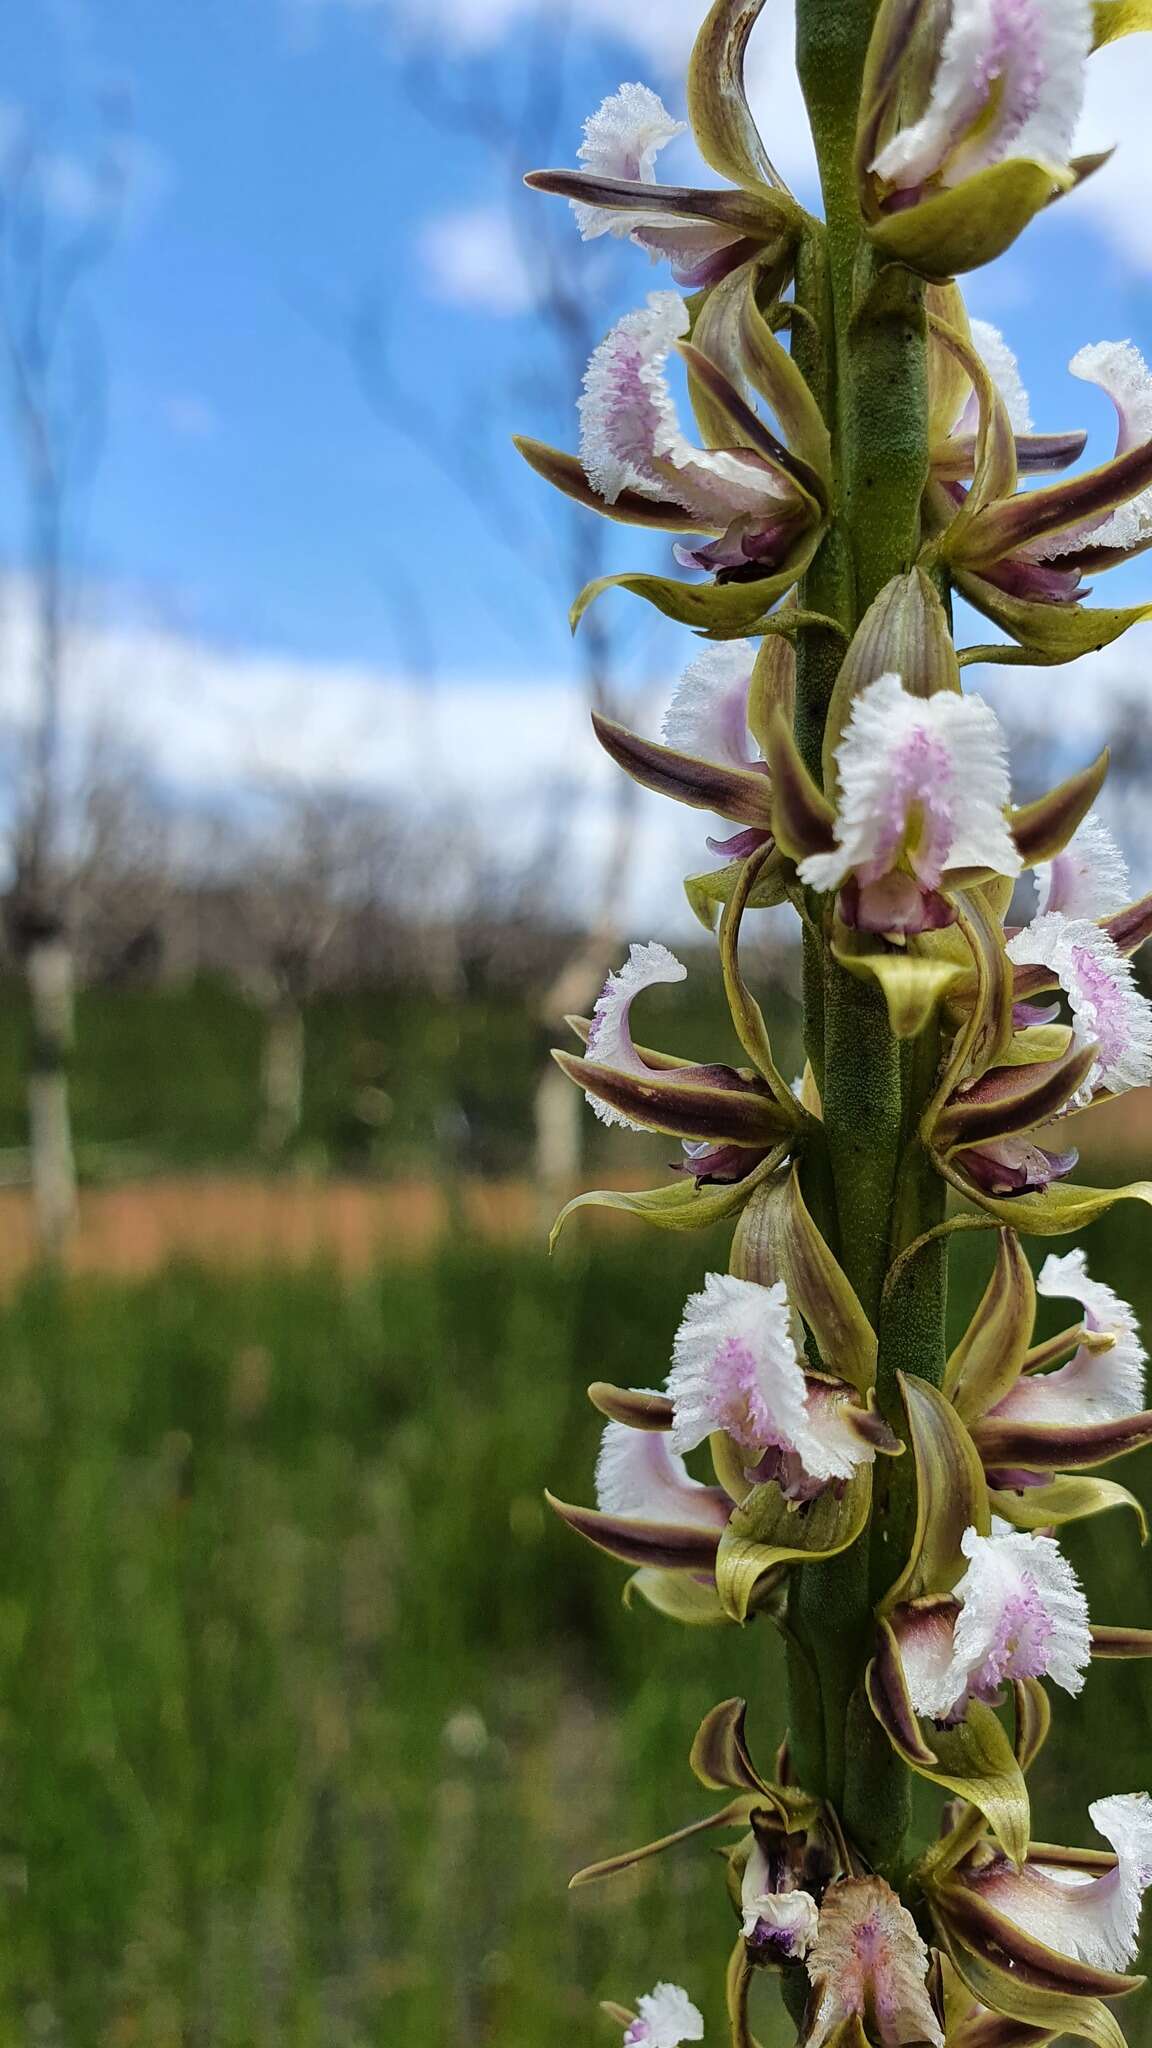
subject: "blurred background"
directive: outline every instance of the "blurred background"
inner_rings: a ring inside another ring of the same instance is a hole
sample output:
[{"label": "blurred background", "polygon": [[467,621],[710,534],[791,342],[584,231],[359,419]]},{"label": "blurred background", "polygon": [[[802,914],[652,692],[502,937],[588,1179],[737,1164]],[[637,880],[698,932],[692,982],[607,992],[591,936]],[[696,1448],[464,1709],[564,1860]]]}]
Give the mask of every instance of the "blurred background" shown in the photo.
[{"label": "blurred background", "polygon": [[[566,1010],[585,1010],[630,940],[660,935],[691,964],[687,984],[650,997],[650,1040],[704,1058],[733,1057],[710,940],[688,911],[680,878],[710,865],[700,820],[614,780],[587,728],[594,703],[652,732],[691,647],[628,597],[609,596],[571,642],[564,609],[589,576],[660,561],[659,544],[572,511],[516,462],[514,429],[571,446],[583,363],[614,317],[666,279],[629,246],[580,245],[565,206],[521,193],[524,168],[573,160],[583,118],[626,77],[647,80],[682,114],[681,69],[703,0],[199,0],[42,0],[4,22],[0,82],[0,2042],[70,2048],[526,2048],[601,2038],[594,2002],[681,1977],[718,2029],[716,1966],[730,1931],[719,1866],[704,1847],[570,1899],[572,1869],[707,1810],[685,1767],[690,1734],[715,1699],[744,1691],[762,1757],[783,1732],[777,1650],[762,1631],[686,1631],[620,1602],[623,1575],[548,1520],[540,1489],[587,1497],[597,1434],[586,1382],[658,1382],[684,1297],[724,1246],[644,1235],[627,1219],[578,1219],[549,1263],[546,1224],[573,1187],[655,1184],[668,1146],[598,1126],[546,1059]],[[1105,450],[1108,407],[1063,370],[1085,339],[1152,339],[1152,46],[1137,37],[1095,59],[1085,144],[1119,141],[1118,158],[970,285],[971,309],[1007,331],[1045,429],[1085,422]],[[1072,671],[980,673],[1009,730],[1024,797],[1114,740],[1112,821],[1148,887],[1150,627]],[[1085,1841],[1088,1797],[1151,1782],[1152,1692],[1139,1667],[1111,1668],[1063,1715],[1036,1779],[1040,1833]],[[813,189],[782,0],[757,31],[753,87],[771,152],[805,197]],[[1072,1539],[1100,1620],[1152,1623],[1148,1567],[1133,1525],[1113,1520]],[[794,933],[769,912],[751,952],[784,1070],[800,1064]],[[1092,1269],[1152,1313],[1148,1217],[1122,1211],[1091,1233]],[[1152,1108],[1135,1100],[1081,1142],[1097,1182],[1148,1172]],[[953,1311],[958,1325],[984,1282],[988,1252],[961,1240]],[[1141,564],[1112,578],[1115,603],[1149,593]],[[664,158],[669,178],[702,176],[685,139]]]}]

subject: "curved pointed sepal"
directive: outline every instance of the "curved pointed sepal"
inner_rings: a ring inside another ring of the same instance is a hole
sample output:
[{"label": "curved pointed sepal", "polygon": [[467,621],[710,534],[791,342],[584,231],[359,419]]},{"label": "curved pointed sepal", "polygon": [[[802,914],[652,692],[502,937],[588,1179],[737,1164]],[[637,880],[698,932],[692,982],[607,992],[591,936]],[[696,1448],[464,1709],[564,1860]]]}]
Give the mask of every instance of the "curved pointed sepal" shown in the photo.
[{"label": "curved pointed sepal", "polygon": [[603,1207],[637,1217],[661,1230],[679,1232],[710,1228],[737,1215],[762,1177],[776,1171],[787,1157],[788,1148],[780,1145],[742,1179],[698,1188],[688,1176],[649,1191],[591,1190],[574,1197],[562,1209],[550,1233],[549,1247],[552,1251],[567,1220],[575,1211],[590,1207]]},{"label": "curved pointed sepal", "polygon": [[989,263],[1007,250],[1039,212],[1076,181],[1057,174],[1048,166],[1014,157],[979,172],[955,185],[901,211],[882,215],[866,224],[868,236],[883,254],[932,281],[944,281]]},{"label": "curved pointed sepal", "polygon": [[609,756],[641,786],[687,805],[766,832],[771,829],[771,788],[767,774],[713,763],[637,735],[616,721],[593,711],[592,722],[597,739]]},{"label": "curved pointed sepal", "polygon": [[743,366],[752,386],[771,408],[791,449],[802,459],[809,475],[819,481],[821,501],[826,505],[833,475],[831,440],[823,416],[809,386],[790,351],[780,344],[756,302],[755,280],[750,277],[741,308],[741,335]]},{"label": "curved pointed sepal", "polygon": [[724,987],[732,1022],[743,1049],[770,1092],[787,1124],[795,1128],[799,1120],[796,1098],[775,1063],[763,1010],[743,977],[739,960],[739,939],[743,915],[760,876],[776,858],[775,846],[769,845],[752,853],[743,863],[743,871],[721,918],[718,947]]},{"label": "curved pointed sepal", "polygon": [[569,1890],[611,1877],[640,1863],[711,1831],[727,1828],[746,1828],[751,1811],[760,1801],[754,1797],[744,1796],[732,1801],[717,1812],[673,1832],[663,1838],[597,1862],[577,1872],[569,1881]]},{"label": "curved pointed sepal", "polygon": [[1138,1520],[1141,1543],[1148,1541],[1148,1521],[1143,1505],[1133,1493],[1116,1482],[1077,1474],[1060,1475],[1040,1486],[1027,1488],[1021,1492],[995,1489],[989,1493],[992,1512],[1022,1530],[1046,1530],[1122,1507],[1134,1512]]},{"label": "curved pointed sepal", "polygon": [[1001,1066],[988,1071],[969,1089],[957,1095],[941,1109],[932,1132],[934,1149],[948,1151],[987,1144],[1006,1137],[1024,1134],[1050,1121],[1077,1098],[1098,1060],[1097,1045],[1071,1045],[1058,1060]]},{"label": "curved pointed sepal", "polygon": [[[688,902],[694,914],[707,931],[714,931],[718,913],[731,899],[743,876],[745,862],[738,858],[722,868],[685,878],[683,885]],[[747,899],[746,908],[757,909],[774,907],[788,900],[788,878],[791,874],[791,865],[785,870],[784,858],[778,851],[762,866]]]},{"label": "curved pointed sepal", "polygon": [[1009,1197],[990,1195],[965,1178],[956,1161],[937,1159],[938,1171],[972,1204],[1003,1223],[1013,1225],[1026,1235],[1059,1236],[1078,1232],[1105,1215],[1117,1202],[1134,1199],[1152,1207],[1152,1182],[1135,1182],[1119,1188],[1095,1189],[1064,1182],[1053,1183],[1043,1190]]},{"label": "curved pointed sepal", "polygon": [[1093,0],[1093,48],[1097,49],[1112,41],[1133,33],[1152,30],[1152,0]]},{"label": "curved pointed sepal", "polygon": [[1035,1320],[1036,1294],[1032,1272],[1015,1231],[1000,1231],[996,1262],[987,1288],[962,1339],[948,1360],[943,1387],[963,1422],[971,1422],[996,1405],[1017,1381],[1027,1356]]},{"label": "curved pointed sepal", "polygon": [[762,1793],[768,1789],[752,1763],[745,1736],[746,1700],[736,1697],[721,1702],[706,1715],[693,1740],[689,1758],[690,1767],[697,1779],[706,1789],[718,1791],[734,1789]]},{"label": "curved pointed sepal", "polygon": [[896,1037],[905,1040],[920,1035],[948,994],[970,971],[967,966],[918,951],[916,940],[904,948],[886,948],[872,936],[839,926],[831,949],[839,964],[859,979],[874,979],[883,994],[891,1029]]},{"label": "curved pointed sepal", "polygon": [[608,1555],[637,1567],[711,1574],[715,1566],[721,1529],[708,1529],[699,1524],[667,1524],[614,1515],[562,1501],[546,1490],[544,1497],[551,1508],[567,1526]]},{"label": "curved pointed sepal", "polygon": [[949,1593],[967,1567],[961,1544],[965,1532],[974,1526],[982,1536],[990,1532],[990,1517],[984,1473],[971,1438],[948,1399],[937,1389],[917,1376],[898,1374],[916,1472],[916,1517],[910,1555],[903,1570],[881,1604],[880,1614],[887,1614],[896,1604]]},{"label": "curved pointed sepal", "polygon": [[766,753],[772,784],[772,827],[777,843],[794,861],[831,850],[835,844],[835,814],[830,803],[809,774],[801,758],[790,726],[779,709],[771,718],[766,737]]},{"label": "curved pointed sepal", "polygon": [[969,1950],[989,1958],[1003,1959],[1010,1969],[1013,1981],[1039,1991],[1079,1998],[1115,1998],[1139,1989],[1145,1980],[1099,1969],[1047,1946],[963,1882],[948,1877],[932,1891],[933,1912],[946,1921],[949,1933]]},{"label": "curved pointed sepal", "polygon": [[1036,2029],[1049,2037],[1068,2036],[1089,2042],[1093,2048],[1126,2048],[1125,2037],[1115,2017],[1099,1999],[1073,1996],[1062,1992],[1043,1991],[1022,1981],[966,1946],[945,1923],[941,1926],[951,1963],[978,2004],[1020,2025]]},{"label": "curved pointed sepal", "polygon": [[851,1285],[811,1215],[804,1200],[797,1167],[761,1184],[744,1210],[733,1241],[731,1270],[736,1276],[769,1285],[783,1280],[790,1300],[812,1332],[826,1369],[865,1395],[876,1385],[877,1338]]},{"label": "curved pointed sepal", "polygon": [[620,587],[644,598],[665,616],[694,628],[704,637],[719,639],[740,638],[756,630],[767,613],[803,576],[819,545],[823,530],[818,526],[806,532],[791,550],[786,566],[775,573],[746,582],[703,582],[694,584],[652,574],[628,572],[599,578],[585,586],[570,610],[570,623],[574,632],[589,606],[607,590]]},{"label": "curved pointed sepal", "polygon": [[[552,1053],[557,1064],[570,1080],[637,1126],[684,1139],[724,1142],[748,1149],[767,1149],[796,1134],[803,1119],[798,1104],[794,1115],[760,1087],[728,1070],[714,1068],[652,1069],[645,1075],[601,1065],[558,1049]],[[721,1077],[730,1072],[736,1085]]]},{"label": "curved pointed sepal", "polygon": [[[693,134],[704,160],[725,179],[738,186],[755,189],[764,186],[782,193],[787,189],[768,156],[749,107],[744,81],[744,61],[748,41],[766,0],[715,0],[696,38],[690,58],[687,79],[687,106]],[[805,218],[797,206],[797,229]]]},{"label": "curved pointed sepal", "polygon": [[637,1598],[663,1617],[688,1626],[708,1626],[729,1625],[729,1617],[724,1613],[714,1587],[689,1574],[646,1567],[638,1570],[627,1580],[622,1595],[625,1606],[631,1606]]},{"label": "curved pointed sepal", "polygon": [[1052,1715],[1048,1694],[1038,1679],[1013,1680],[1014,1733],[1013,1744],[1016,1757],[1022,1771],[1026,1774],[1042,1750],[1050,1731]]},{"label": "curved pointed sepal", "polygon": [[671,1401],[664,1395],[619,1387],[603,1382],[594,1382],[586,1390],[588,1398],[599,1413],[632,1429],[654,1433],[668,1432],[673,1426],[674,1413]]},{"label": "curved pointed sepal", "polygon": [[1106,747],[1092,764],[1031,804],[1013,812],[1010,828],[1015,845],[1026,867],[1052,859],[1063,850],[1099,796],[1108,771],[1110,755]]},{"label": "curved pointed sepal", "polygon": [[1044,1471],[1089,1469],[1121,1457],[1152,1442],[1152,1410],[1137,1415],[1095,1424],[1040,1425],[988,1415],[973,1424],[972,1433],[983,1462],[991,1468],[1027,1468]]},{"label": "curved pointed sepal", "polygon": [[959,656],[961,668],[975,663],[996,664],[1059,665],[1069,663],[1113,643],[1130,628],[1152,616],[1152,605],[1116,608],[1053,604],[1011,596],[976,574],[958,568],[955,578],[957,587],[969,603],[1009,634],[1018,645],[988,644],[965,649]]},{"label": "curved pointed sepal", "polygon": [[745,1622],[762,1592],[765,1580],[781,1565],[831,1557],[844,1551],[859,1537],[868,1520],[872,1490],[870,1466],[859,1465],[840,1496],[830,1487],[802,1507],[786,1498],[774,1481],[755,1487],[734,1513],[721,1539],[716,1559],[716,1583],[722,1604],[734,1620]]},{"label": "curved pointed sepal", "polygon": [[970,1702],[965,1720],[952,1728],[923,1728],[911,1705],[894,1635],[889,1624],[881,1623],[878,1650],[866,1674],[866,1690],[872,1710],[896,1751],[913,1771],[979,1809],[1000,1846],[1014,1863],[1021,1863],[1027,1854],[1030,1832],[1030,1809],[1024,1777],[1005,1730],[991,1709],[978,1702]]},{"label": "curved pointed sepal", "polygon": [[531,469],[571,500],[615,521],[678,533],[704,531],[682,507],[669,500],[653,499],[633,490],[624,489],[611,504],[595,490],[576,456],[529,437],[513,436],[513,445]]},{"label": "curved pointed sepal", "polygon": [[1013,496],[1018,482],[1016,442],[1004,398],[970,337],[930,312],[929,327],[943,347],[960,362],[977,396],[979,422],[974,451],[972,482],[966,497],[936,545],[940,557],[950,563],[965,560],[964,540],[974,520],[985,507]]},{"label": "curved pointed sepal", "polygon": [[1152,1630],[1136,1627],[1092,1625],[1090,1629],[1092,1659],[1109,1659],[1128,1660],[1152,1657]]}]

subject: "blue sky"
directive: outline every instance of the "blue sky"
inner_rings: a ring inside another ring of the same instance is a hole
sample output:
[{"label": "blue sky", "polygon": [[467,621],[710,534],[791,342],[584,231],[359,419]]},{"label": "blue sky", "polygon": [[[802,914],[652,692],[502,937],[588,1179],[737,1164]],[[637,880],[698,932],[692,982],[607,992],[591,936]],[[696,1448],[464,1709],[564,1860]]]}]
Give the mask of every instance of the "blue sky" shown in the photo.
[{"label": "blue sky", "polygon": [[[298,698],[312,672],[318,693],[355,672],[360,698],[415,663],[451,692],[509,684],[555,691],[571,673],[563,572],[541,574],[555,508],[506,446],[513,427],[574,441],[576,370],[562,398],[532,313],[530,259],[506,226],[512,174],[450,114],[422,105],[430,64],[442,95],[495,96],[526,109],[525,129],[556,119],[552,159],[573,161],[582,116],[624,78],[649,79],[680,114],[679,68],[704,0],[548,0],[544,18],[535,0],[47,0],[8,13],[0,85],[0,136],[30,122],[51,161],[58,233],[83,219],[101,94],[126,88],[133,102],[135,186],[122,235],[86,291],[107,365],[109,404],[104,451],[86,494],[79,566],[117,631],[137,620],[216,659],[285,664]],[[1111,422],[1105,401],[1065,377],[1065,361],[1086,339],[1131,337],[1152,350],[1152,37],[1134,38],[1094,60],[1088,141],[1119,141],[1118,160],[968,287],[972,310],[1001,325],[1019,353],[1039,426],[1092,425],[1101,450]],[[797,96],[788,72],[788,5],[782,0],[759,28],[754,92],[770,148],[803,189],[808,173]],[[408,433],[372,414],[343,343],[351,311],[369,298],[384,311]],[[620,250],[605,276],[589,251],[588,285],[604,323],[667,279],[638,251]],[[417,446],[419,405],[482,466],[479,508]],[[24,517],[9,433],[0,431],[0,554],[19,566]],[[671,674],[692,648],[646,637],[634,599],[612,597],[639,665]],[[643,564],[649,543],[629,533],[612,539],[614,566]],[[560,201],[527,200],[552,231],[570,232]],[[686,141],[662,160],[669,176],[698,174]],[[1147,565],[1112,578],[1109,596],[1148,587]],[[116,654],[128,700],[129,641]],[[257,724],[272,697],[253,695]]]}]

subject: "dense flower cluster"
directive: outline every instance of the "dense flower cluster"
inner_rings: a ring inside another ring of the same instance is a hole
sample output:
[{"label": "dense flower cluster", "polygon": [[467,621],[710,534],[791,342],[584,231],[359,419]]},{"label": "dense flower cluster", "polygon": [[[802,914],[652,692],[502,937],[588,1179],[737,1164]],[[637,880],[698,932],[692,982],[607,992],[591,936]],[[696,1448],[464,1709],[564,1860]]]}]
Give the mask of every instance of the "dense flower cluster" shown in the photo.
[{"label": "dense flower cluster", "polygon": [[[742,54],[764,0],[714,0],[689,69],[689,126],[723,187],[664,185],[656,159],[685,126],[646,85],[625,84],[587,121],[577,169],[534,173],[529,183],[569,199],[582,237],[617,236],[670,263],[675,283],[620,319],[592,355],[579,404],[579,453],[522,443],[533,468],[585,507],[672,536],[676,574],[609,577],[580,594],[573,619],[615,582],[703,636],[654,738],[596,716],[597,739],[636,782],[724,821],[688,897],[711,931],[745,1065],[688,1060],[640,1043],[634,1006],[687,971],[660,941],[635,944],[558,1061],[603,1121],[679,1141],[668,1181],[642,1193],[587,1195],[676,1230],[734,1222],[731,1262],[687,1298],[658,1386],[589,1388],[604,1425],[592,1507],[552,1500],[570,1527],[632,1568],[628,1591],[683,1624],[781,1622],[790,1638],[790,1732],[770,1776],[752,1762],[739,1699],[713,1709],[692,1746],[695,1777],[728,1803],[666,1839],[579,1874],[586,1882],[710,1829],[725,1829],[736,1938],[726,1988],[733,2048],[750,2048],[749,1997],[759,1971],[782,1974],[804,2047],[1045,2041],[1065,2033],[1116,2048],[1110,2001],[1132,1989],[1141,1900],[1152,1879],[1152,1799],[1143,1791],[1098,1798],[1088,1811],[1108,1850],[1068,1850],[1033,1841],[1026,1774],[1046,1738],[1050,1687],[1078,1697],[1096,1659],[1152,1655],[1152,1632],[1096,1621],[1058,1537],[1063,1524],[1137,1502],[1096,1468],[1152,1440],[1137,1318],[1076,1249],[1030,1264],[1023,1240],[1064,1236],[1151,1187],[1093,1190],[1072,1181],[1080,1116],[1152,1080],[1152,1011],[1131,962],[1152,929],[1152,896],[1135,897],[1122,853],[1097,812],[1106,757],[1026,805],[1014,801],[1005,739],[991,705],[963,689],[947,600],[959,592],[1005,636],[979,656],[1059,665],[1118,637],[1146,608],[1087,608],[1083,583],[1152,546],[1152,373],[1130,342],[1092,343],[1069,366],[1116,405],[1116,453],[1082,471],[1083,432],[1037,432],[1013,351],[993,327],[969,318],[956,277],[999,254],[1037,213],[1100,167],[1072,147],[1093,45],[1152,22],[1137,0],[880,0],[865,61],[846,76],[857,186],[828,180],[828,224],[805,213],[773,170],[742,93]],[[904,399],[923,457],[891,496],[889,566],[868,585],[859,563],[878,545],[853,512],[854,391],[891,360],[890,319],[920,351]],[[810,971],[804,1076],[784,1079],[740,960],[744,916],[788,903],[800,916]],[[986,1228],[997,1249],[986,1291],[950,1356],[943,1347],[941,1248],[955,1226]],[[609,2006],[628,2048],[676,2048],[705,2034],[688,1992],[663,1981],[632,2008]],[[912,1772],[948,1795],[938,1838],[911,1865],[883,1807]],[[851,1628],[805,1600],[804,1587],[849,1553],[869,1559]],[[851,1116],[876,1116],[869,1089],[891,1088],[892,1163],[884,1180]],[[829,1034],[812,988],[861,1019],[859,1047]],[[673,395],[672,368],[685,379],[696,427]],[[832,234],[850,238],[851,263],[829,261]]]}]

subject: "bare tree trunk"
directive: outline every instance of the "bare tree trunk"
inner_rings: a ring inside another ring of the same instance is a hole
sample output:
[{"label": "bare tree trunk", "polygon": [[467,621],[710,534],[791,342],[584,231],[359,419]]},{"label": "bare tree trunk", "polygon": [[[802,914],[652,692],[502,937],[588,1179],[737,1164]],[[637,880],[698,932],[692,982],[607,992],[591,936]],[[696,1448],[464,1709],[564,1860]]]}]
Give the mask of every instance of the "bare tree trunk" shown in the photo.
[{"label": "bare tree trunk", "polygon": [[63,934],[32,939],[26,954],[25,966],[31,1013],[32,1041],[27,1084],[27,1104],[31,1180],[39,1251],[45,1260],[56,1262],[66,1256],[77,1218],[77,1180],[70,1114],[68,1065],[73,1043],[73,964],[70,944]]},{"label": "bare tree trunk", "polygon": [[260,1138],[261,1150],[272,1156],[283,1156],[298,1136],[302,1122],[305,1054],[305,1024],[302,1004],[294,995],[279,993],[269,1007],[263,1053],[261,1082],[263,1111]]}]

